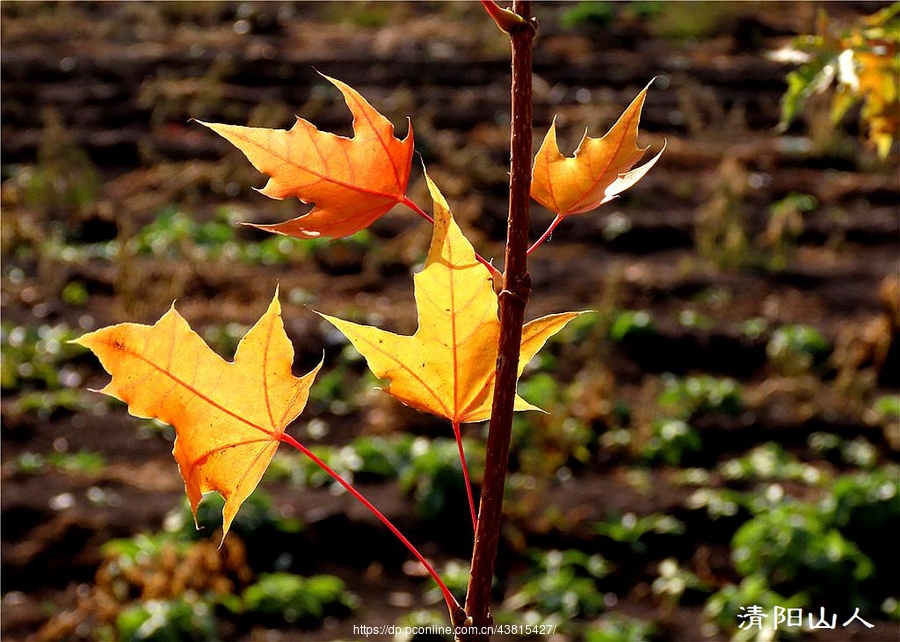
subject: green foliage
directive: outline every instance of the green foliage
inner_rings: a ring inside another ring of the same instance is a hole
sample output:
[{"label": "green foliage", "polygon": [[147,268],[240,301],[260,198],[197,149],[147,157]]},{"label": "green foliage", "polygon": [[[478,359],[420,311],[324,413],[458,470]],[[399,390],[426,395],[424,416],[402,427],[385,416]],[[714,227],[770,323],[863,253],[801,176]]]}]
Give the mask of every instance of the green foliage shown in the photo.
[{"label": "green foliage", "polygon": [[[465,497],[465,487],[455,439],[443,437],[431,439],[404,434],[390,437],[360,436],[344,447],[315,446],[310,449],[346,480],[351,482],[359,480],[376,481],[396,479],[401,490],[414,498],[418,512],[426,520],[436,519],[455,498]],[[313,462],[305,458],[275,456],[266,475],[269,480],[286,479],[294,483],[314,487],[333,485],[333,479]],[[473,481],[477,482],[483,471],[484,442],[464,439],[467,461]]]},{"label": "green foliage", "polygon": [[[573,319],[559,332],[548,339],[548,345],[558,344],[567,345],[578,345],[588,340],[592,337],[604,320],[604,316],[593,310],[588,310]],[[546,349],[538,353],[537,358],[549,353]],[[543,363],[541,369],[546,368]]]},{"label": "green foliage", "polygon": [[161,210],[154,221],[143,227],[135,236],[128,240],[128,253],[132,255],[168,258],[188,258],[198,261],[229,260],[251,264],[282,265],[309,257],[318,249],[328,248],[328,252],[346,252],[354,248],[361,251],[370,248],[372,236],[366,229],[346,239],[315,239],[300,241],[281,235],[268,235],[262,240],[251,240],[242,237],[239,226],[235,225],[238,214],[224,208],[218,209],[213,218],[202,222],[175,206],[170,206]]},{"label": "green foliage", "polygon": [[600,27],[608,27],[613,21],[616,15],[615,3],[610,2],[590,0],[586,1],[583,0],[561,12],[559,20],[562,27],[569,29],[582,26]]},{"label": "green foliage", "polygon": [[14,399],[4,399],[15,415],[35,415],[43,419],[48,419],[59,411],[70,413],[83,411],[89,407],[90,399],[81,388],[82,376],[73,357],[81,350],[68,342],[77,335],[67,324],[18,326],[4,321],[0,327],[0,386],[5,394],[18,393]]},{"label": "green foliage", "polygon": [[[172,599],[146,599],[126,605],[116,618],[117,639],[186,640],[212,639],[217,637],[216,609],[222,615],[252,614],[257,620],[275,624],[291,624],[314,625],[329,616],[342,617],[350,614],[357,607],[357,598],[347,590],[342,580],[332,575],[299,576],[286,573],[264,573],[245,587],[239,596],[221,590],[231,584],[210,578],[204,590],[186,590],[183,595]],[[222,561],[212,547],[205,553],[194,548],[210,546],[206,540],[193,541],[180,530],[169,530],[153,534],[139,534],[131,538],[112,540],[103,545],[102,552],[110,565],[107,574],[114,579],[112,590],[123,597],[128,594],[138,594],[128,588],[128,583],[136,581],[144,586],[143,590],[160,591],[162,576],[155,581],[143,576],[162,568],[176,569],[179,564],[190,564],[197,574],[223,572],[224,566],[241,578],[247,569],[237,570],[244,557],[232,545]],[[198,565],[198,560],[209,559],[211,551],[214,560],[209,567]]]},{"label": "green foliage", "polygon": [[64,389],[47,392],[39,392],[35,391],[27,392],[18,397],[14,403],[17,411],[23,414],[34,414],[43,419],[48,419],[60,410],[70,413],[82,412],[88,408],[88,403],[81,391],[73,389]]},{"label": "green foliage", "polygon": [[15,462],[15,468],[18,473],[35,475],[45,473],[48,469],[52,469],[69,474],[95,474],[101,472],[106,467],[106,458],[100,453],[83,450],[73,453],[52,452],[45,456],[40,453],[25,452],[17,456]]},{"label": "green foliage", "polygon": [[256,243],[239,240],[230,212],[220,210],[215,218],[204,222],[199,222],[174,206],[163,209],[154,221],[143,228],[128,242],[129,253],[137,255],[176,258],[189,257],[199,260],[213,260],[222,258],[250,263],[261,263],[267,265],[283,264],[289,262],[298,244],[283,236],[272,236],[263,241]]},{"label": "green foliage", "polygon": [[242,595],[242,606],[244,610],[255,614],[266,621],[281,621],[289,623],[310,623],[317,622],[330,615],[345,616],[354,611],[358,603],[357,598],[347,590],[344,583],[340,578],[330,575],[319,575],[307,577],[285,573],[269,573],[261,575],[257,581],[246,588]]},{"label": "green foliage", "polygon": [[859,585],[872,575],[874,568],[871,560],[861,552],[856,544],[846,539],[816,505],[792,500],[786,500],[760,512],[738,529],[732,540],[733,558],[737,571],[746,577],[754,575],[765,578],[774,587],[785,587],[791,590],[806,590],[812,598],[836,600],[841,596],[851,600],[859,592]]},{"label": "green foliage", "polygon": [[520,471],[542,478],[552,478],[562,467],[586,464],[590,459],[595,436],[593,430],[583,421],[571,416],[568,409],[572,401],[571,387],[561,384],[557,377],[547,372],[537,372],[521,382],[518,387],[519,394],[530,402],[545,410],[547,414],[519,413],[513,418],[513,429],[510,452]]},{"label": "green foliage", "polygon": [[638,15],[647,16],[649,29],[661,38],[677,42],[690,42],[714,37],[721,32],[722,23],[738,11],[736,3],[724,1],[712,1],[658,2],[651,0],[646,2],[635,2],[633,11]]},{"label": "green foliage", "polygon": [[118,566],[124,570],[144,564],[152,563],[159,559],[163,551],[170,547],[178,551],[184,551],[190,544],[190,540],[184,537],[181,533],[170,531],[163,531],[152,534],[140,533],[130,538],[122,538],[109,540],[101,546],[101,552],[106,556],[115,558]]},{"label": "green foliage", "polygon": [[564,394],[560,383],[554,375],[548,372],[542,371],[530,376],[519,384],[518,388],[520,396],[527,398],[529,402],[541,408],[545,409],[552,406],[563,399]]},{"label": "green foliage", "polygon": [[658,569],[659,575],[651,585],[651,592],[672,604],[679,604],[683,602],[686,592],[690,598],[702,594],[709,594],[711,589],[707,583],[703,581],[695,574],[679,565],[675,558],[668,558],[659,563]]},{"label": "green foliage", "polygon": [[4,392],[29,388],[52,391],[68,388],[76,388],[81,385],[81,377],[73,367],[74,358],[83,351],[68,342],[81,334],[63,323],[52,325],[46,324],[38,326],[18,326],[4,321],[0,327],[0,354],[2,354],[2,371],[0,371],[0,383]]},{"label": "green foliage", "polygon": [[611,324],[609,331],[609,336],[612,341],[621,342],[628,338],[640,337],[655,332],[655,325],[652,318],[648,312],[643,310],[637,311],[627,310],[618,314]]},{"label": "green foliage", "polygon": [[900,395],[885,395],[878,398],[873,405],[873,409],[878,416],[884,418],[900,418]]},{"label": "green foliage", "polygon": [[249,327],[239,323],[231,322],[231,323],[211,325],[203,328],[202,333],[202,337],[210,346],[215,351],[219,354],[230,355],[234,355],[239,342],[249,329]]},{"label": "green foliage", "polygon": [[831,116],[832,126],[836,126],[853,105],[861,103],[860,120],[867,133],[868,140],[877,150],[880,158],[887,158],[900,129],[900,84],[897,79],[900,72],[900,2],[895,2],[872,15],[861,18],[849,28],[841,28],[831,22],[824,10],[820,13],[815,34],[800,37],[794,43],[789,55],[803,64],[786,76],[788,88],[782,99],[781,127],[785,129],[796,118],[813,95],[822,93],[836,84],[832,95]]},{"label": "green foliage", "polygon": [[887,615],[892,621],[900,621],[900,600],[894,597],[889,597],[884,600],[881,606],[881,611]]},{"label": "green foliage", "polygon": [[[443,564],[441,575],[447,587],[460,603],[463,603],[468,585],[470,569],[468,560],[450,560]],[[443,602],[444,598],[439,586],[433,585],[425,592],[425,598],[426,602],[434,604]],[[496,576],[493,581],[493,585],[496,586],[497,581]]]},{"label": "green foliage", "polygon": [[700,375],[683,378],[666,373],[663,378],[665,387],[657,399],[658,406],[668,415],[687,421],[700,414],[709,413],[721,413],[729,415],[736,415],[742,411],[741,389],[732,378],[718,378],[708,375]]},{"label": "green foliage", "polygon": [[811,434],[807,440],[809,447],[820,456],[833,462],[863,468],[873,468],[877,463],[877,449],[864,437],[860,436],[851,440],[842,438],[832,433],[816,432]]},{"label": "green foliage", "polygon": [[821,333],[811,326],[802,324],[788,324],[780,327],[773,332],[766,346],[766,353],[772,365],[779,371],[787,375],[800,374],[824,363],[831,351],[831,346]]},{"label": "green foliage", "polygon": [[[411,632],[420,627],[447,627],[447,619],[446,610],[420,609],[410,611],[400,616],[395,623],[398,629],[393,638],[394,642],[412,642],[419,638]],[[432,642],[454,642],[453,636],[441,636],[434,634],[427,638]]]},{"label": "green foliage", "polygon": [[702,440],[698,432],[684,421],[679,419],[660,419],[653,422],[651,435],[647,442],[641,449],[641,457],[650,463],[662,463],[672,466],[679,466],[685,457],[691,453],[696,453],[702,451]]},{"label": "green foliage", "polygon": [[[404,492],[412,494],[416,502],[417,512],[426,520],[434,520],[440,517],[442,513],[455,499],[467,496],[456,442],[450,438],[428,439],[420,437],[415,439],[410,446],[410,459],[407,465],[401,470],[398,478],[400,487]],[[484,441],[465,441],[464,444],[469,471],[474,482],[481,478],[484,464]]]},{"label": "green foliage", "polygon": [[685,532],[684,524],[670,515],[656,513],[640,517],[630,512],[623,515],[611,515],[605,521],[594,524],[592,531],[601,536],[606,537],[617,542],[628,544],[632,550],[641,554],[647,550],[647,544],[642,540],[648,533],[668,535],[678,535]]},{"label": "green foliage", "polygon": [[61,297],[64,302],[75,307],[82,307],[86,305],[90,297],[90,293],[86,285],[82,281],[76,280],[68,282],[63,288],[61,292]]},{"label": "green foliage", "polygon": [[761,317],[753,317],[745,320],[741,325],[741,334],[750,339],[756,339],[763,335],[768,330],[768,321]]},{"label": "green foliage", "polygon": [[606,29],[618,23],[633,28],[634,23],[644,22],[648,30],[660,38],[675,41],[691,41],[713,37],[720,30],[722,21],[733,15],[735,9],[730,2],[667,2],[656,0],[643,0],[627,3],[610,2],[601,0],[582,0],[560,11],[559,24],[564,29],[577,29],[581,28]]},{"label": "green foliage", "polygon": [[745,494],[731,489],[723,488],[701,488],[692,493],[685,503],[688,508],[695,509],[705,509],[710,520],[714,521],[723,518],[735,517],[746,504]]},{"label": "green foliage", "polygon": [[[231,531],[248,540],[256,532],[264,529],[286,533],[300,533],[304,528],[304,524],[297,518],[284,515],[274,506],[270,495],[258,488],[243,504],[231,527]],[[225,500],[217,492],[205,495],[197,510],[197,529],[187,501],[180,507],[170,512],[165,521],[165,530],[187,541],[209,539],[208,530],[217,527],[221,522],[222,508]]]},{"label": "green foliage", "polygon": [[829,520],[840,528],[845,528],[852,525],[856,530],[869,530],[871,533],[883,528],[886,533],[890,524],[900,524],[900,470],[896,465],[873,471],[841,476],[834,481],[830,497],[825,506],[830,509]]},{"label": "green foliage", "polygon": [[791,251],[804,229],[804,214],[817,208],[818,202],[816,198],[808,194],[790,192],[786,196],[770,205],[767,210],[768,218],[766,228],[762,235],[762,243],[769,251],[768,264],[771,269],[782,270],[787,267]]},{"label": "green foliage", "polygon": [[626,616],[615,612],[611,612],[602,615],[596,620],[582,629],[582,635],[585,642],[631,642],[649,640],[657,636],[657,628],[654,623]]},{"label": "green foliage", "polygon": [[679,312],[678,317],[678,322],[682,327],[703,330],[707,330],[713,327],[714,323],[711,318],[692,309],[686,309]]},{"label": "green foliage", "polygon": [[379,385],[378,380],[367,368],[361,377],[358,366],[364,359],[352,345],[347,344],[340,353],[339,358],[332,368],[318,377],[315,385],[310,391],[310,402],[314,408],[318,408],[336,415],[344,415],[358,407],[357,397],[364,395]]},{"label": "green foliage", "polygon": [[589,555],[582,551],[573,549],[564,551],[554,550],[547,551],[535,550],[530,553],[531,566],[522,578],[516,578],[516,587],[503,604],[503,608],[508,611],[535,610],[541,613],[558,615],[565,619],[596,615],[604,609],[603,597],[598,587],[597,581],[607,576],[611,570],[611,565],[599,554]]},{"label": "green foliage", "polygon": [[209,640],[217,637],[217,629],[213,611],[209,604],[193,594],[167,600],[155,599],[134,603],[121,611],[116,620],[117,637],[123,641],[176,642],[187,642]]},{"label": "green foliage", "polygon": [[737,615],[741,613],[741,609],[751,605],[759,606],[767,613],[771,614],[775,606],[787,609],[794,608],[801,608],[809,604],[808,596],[803,593],[798,593],[788,597],[778,593],[771,589],[765,577],[756,575],[743,578],[739,585],[729,584],[711,596],[705,604],[704,613],[720,630],[733,632],[732,641],[754,640],[757,630],[738,630],[739,622]]},{"label": "green foliage", "polygon": [[769,442],[754,448],[743,457],[731,459],[721,463],[718,468],[725,479],[734,480],[756,480],[760,481],[771,480],[793,480],[815,485],[820,485],[829,481],[830,477],[817,468],[799,461],[775,442]]}]

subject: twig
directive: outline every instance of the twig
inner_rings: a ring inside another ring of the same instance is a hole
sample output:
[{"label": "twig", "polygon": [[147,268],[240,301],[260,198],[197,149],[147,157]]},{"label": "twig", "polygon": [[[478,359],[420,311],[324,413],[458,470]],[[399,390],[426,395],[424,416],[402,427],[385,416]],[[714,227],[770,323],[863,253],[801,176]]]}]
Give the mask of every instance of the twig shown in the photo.
[{"label": "twig", "polygon": [[504,277],[499,298],[500,334],[495,386],[489,432],[487,439],[485,469],[465,609],[468,620],[477,632],[458,636],[462,642],[483,642],[489,640],[488,628],[492,623],[490,608],[490,595],[499,541],[504,487],[506,477],[525,307],[531,290],[530,276],[527,271],[528,231],[532,153],[532,80],[531,61],[533,41],[536,31],[532,21],[530,0],[515,0],[512,10],[522,18],[522,23],[510,28],[512,79],[511,85],[510,194]]}]

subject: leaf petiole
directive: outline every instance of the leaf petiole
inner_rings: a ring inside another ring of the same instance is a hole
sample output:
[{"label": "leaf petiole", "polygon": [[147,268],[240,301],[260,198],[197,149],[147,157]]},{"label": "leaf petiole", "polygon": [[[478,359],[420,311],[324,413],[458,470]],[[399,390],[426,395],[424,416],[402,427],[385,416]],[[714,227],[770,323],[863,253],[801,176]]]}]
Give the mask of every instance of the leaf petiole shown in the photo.
[{"label": "leaf petiole", "polygon": [[557,215],[543,234],[527,250],[527,256],[530,256],[532,252],[550,237],[558,225],[563,220],[563,216]]},{"label": "leaf petiole", "polygon": [[[434,219],[414,202],[405,195],[399,202],[411,209],[420,216],[434,225]],[[498,269],[476,252],[476,259],[488,269],[495,282],[499,283],[502,275]]]},{"label": "leaf petiole", "polygon": [[453,422],[452,425],[459,452],[460,461],[464,477],[473,526],[473,530],[477,530],[477,519],[472,487],[469,475],[469,471],[464,452],[463,443],[461,435],[460,426],[458,422]]},{"label": "leaf petiole", "polygon": [[298,450],[309,458],[361,503],[393,533],[407,548],[439,586],[449,610],[453,621],[457,621],[457,617],[462,608],[434,568],[418,550],[399,530],[391,521],[348,482],[329,466],[319,457],[290,435],[286,433],[280,433],[279,439]]}]

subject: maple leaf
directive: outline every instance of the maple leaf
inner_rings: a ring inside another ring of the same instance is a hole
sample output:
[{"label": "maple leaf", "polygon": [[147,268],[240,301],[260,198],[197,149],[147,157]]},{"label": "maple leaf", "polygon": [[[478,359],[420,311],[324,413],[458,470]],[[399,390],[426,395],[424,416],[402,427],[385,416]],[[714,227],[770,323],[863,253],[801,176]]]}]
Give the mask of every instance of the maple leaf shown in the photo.
[{"label": "maple leaf", "polygon": [[656,163],[663,151],[639,168],[631,169],[649,147],[639,148],[636,144],[640,115],[649,84],[638,95],[606,135],[600,138],[588,137],[586,131],[573,157],[564,157],[558,147],[554,120],[535,157],[531,190],[531,197],[560,218],[592,210],[607,202],[640,180]]},{"label": "maple leaf", "polygon": [[[454,220],[445,200],[427,174],[426,180],[434,202],[434,231],[424,269],[413,277],[418,314],[418,328],[412,336],[402,336],[375,327],[362,325],[319,313],[340,330],[366,359],[370,368],[377,377],[390,379],[385,391],[407,405],[448,419],[455,424],[482,421],[490,417],[500,328],[497,312],[498,303],[489,271],[476,259],[474,250]],[[571,312],[545,316],[524,325],[519,364],[519,374],[547,340],[581,312]],[[517,396],[515,402],[515,410],[539,409]]]},{"label": "maple leaf", "polygon": [[173,450],[195,518],[203,492],[216,491],[225,498],[223,513],[223,540],[241,504],[255,489],[281,441],[286,426],[302,412],[307,401],[309,389],[321,364],[300,378],[292,376],[293,348],[283,328],[277,292],[266,312],[239,342],[233,362],[228,362],[214,353],[173,307],[152,326],[127,322],[88,333],[73,342],[92,350],[113,379],[100,392],[124,401],[132,415],[157,419],[173,426],[177,435]]},{"label": "maple leaf", "polygon": [[401,141],[394,136],[393,125],[350,86],[333,78],[323,76],[340,90],[353,116],[354,138],[347,138],[319,130],[311,123],[299,117],[291,130],[259,128],[199,122],[222,136],[241,150],[256,169],[271,177],[260,193],[276,199],[294,196],[306,203],[316,203],[308,214],[283,223],[254,226],[269,231],[299,238],[344,237],[367,227],[398,203],[405,200],[414,146],[411,123],[406,138]]}]

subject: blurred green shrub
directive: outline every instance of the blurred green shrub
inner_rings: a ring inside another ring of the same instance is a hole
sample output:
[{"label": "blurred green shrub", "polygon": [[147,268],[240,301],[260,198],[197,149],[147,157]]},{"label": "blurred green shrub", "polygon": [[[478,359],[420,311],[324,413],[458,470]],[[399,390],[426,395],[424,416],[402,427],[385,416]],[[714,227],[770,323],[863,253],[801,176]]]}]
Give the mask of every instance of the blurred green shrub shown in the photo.
[{"label": "blurred green shrub", "polygon": [[675,558],[667,558],[658,564],[658,577],[652,582],[651,589],[653,594],[674,605],[685,603],[695,603],[700,595],[709,595],[712,588],[695,574],[681,566]]},{"label": "blurred green shrub", "polygon": [[[448,506],[466,496],[465,484],[461,469],[457,445],[455,440],[447,438],[429,439],[420,436],[412,442],[409,453],[410,459],[400,472],[398,479],[401,490],[412,495],[416,503],[417,512],[426,520],[430,521],[438,519]],[[482,478],[484,462],[484,441],[467,441],[465,443],[465,451],[470,475],[474,485]]]},{"label": "blurred green shrub", "polygon": [[17,456],[15,460],[15,469],[18,473],[35,475],[44,473],[47,469],[51,469],[70,474],[93,474],[101,472],[106,467],[106,459],[102,453],[82,450],[72,453],[52,452],[46,455],[39,453],[26,452]]},{"label": "blurred green shrub", "polygon": [[[276,508],[270,495],[258,488],[242,505],[241,509],[235,518],[230,530],[246,541],[259,536],[260,532],[265,530],[286,533],[298,533],[304,531],[305,525],[298,518],[285,515]],[[198,507],[196,525],[187,500],[167,515],[164,521],[165,530],[182,541],[209,540],[209,530],[221,527],[222,511],[225,500],[217,493],[207,493]]]},{"label": "blurred green shrub", "polygon": [[610,563],[598,554],[590,555],[578,549],[565,550],[532,550],[529,555],[531,562],[528,570],[514,581],[515,587],[502,606],[504,611],[514,613],[529,610],[535,610],[542,614],[559,616],[565,619],[594,616],[604,610],[603,596],[598,587],[597,581],[607,576],[612,570]]},{"label": "blurred green shrub", "polygon": [[788,88],[782,99],[781,128],[785,129],[793,122],[813,95],[820,94],[833,86],[830,118],[832,127],[836,126],[854,105],[861,104],[860,121],[869,143],[875,147],[881,158],[887,158],[900,129],[900,2],[895,2],[873,14],[860,18],[850,28],[840,28],[824,11],[820,11],[815,34],[798,37],[790,49],[775,55],[802,63],[800,68],[787,74]]},{"label": "blurred green shrub", "polygon": [[737,616],[742,613],[741,609],[753,605],[761,607],[766,614],[772,614],[775,607],[789,609],[809,606],[809,598],[804,592],[789,596],[780,595],[770,587],[765,577],[756,575],[744,578],[738,585],[730,584],[713,594],[705,603],[704,614],[718,629],[732,633],[731,641],[739,642],[757,639],[758,630],[749,628],[738,630],[740,622]]},{"label": "blurred green shrub", "polygon": [[702,449],[702,440],[698,432],[683,420],[679,419],[660,419],[653,422],[648,442],[641,447],[640,456],[649,463],[663,463],[670,466],[677,466],[681,464],[685,457],[692,453],[699,453]]},{"label": "blurred green shrub", "polygon": [[815,485],[820,485],[829,481],[831,477],[814,466],[801,462],[775,442],[768,442],[754,448],[749,452],[741,457],[728,460],[723,462],[718,466],[718,470],[725,479],[746,481],[751,480],[793,480]]},{"label": "blurred green shrub", "polygon": [[657,513],[639,517],[633,513],[629,512],[622,515],[612,514],[603,521],[595,523],[592,529],[594,533],[620,543],[628,544],[635,553],[642,553],[647,551],[647,544],[641,539],[649,533],[665,535],[678,535],[685,532],[685,527],[683,523],[670,515]]},{"label": "blurred green shrub", "polygon": [[81,350],[68,342],[80,335],[65,323],[22,326],[5,321],[0,326],[0,385],[5,392],[31,388],[52,391],[64,388],[78,388],[83,379],[72,366],[76,356],[80,356]]},{"label": "blurred green shrub", "polygon": [[735,380],[725,377],[719,378],[704,374],[684,378],[669,374],[663,375],[664,389],[657,398],[657,403],[661,410],[668,415],[687,421],[700,414],[709,413],[721,413],[729,415],[739,414],[743,408],[741,390]]},{"label": "blurred green shrub", "polygon": [[568,29],[584,26],[597,27],[601,28],[609,26],[615,18],[616,14],[615,3],[595,0],[586,1],[582,0],[574,5],[563,10],[560,15],[559,21],[561,26]]},{"label": "blurred green shrub", "polygon": [[805,373],[816,367],[821,366],[826,360],[831,351],[831,347],[829,343],[819,331],[811,326],[802,324],[787,324],[776,329],[772,334],[766,346],[766,354],[774,368],[783,374],[790,376]]},{"label": "blurred green shrub", "polygon": [[829,518],[832,523],[843,529],[850,527],[859,531],[880,532],[888,532],[890,525],[900,525],[900,469],[894,465],[877,470],[841,476],[832,485],[831,496],[826,503]]},{"label": "blurred green shrub", "polygon": [[156,599],[137,602],[125,607],[116,618],[117,639],[130,642],[200,642],[218,637],[216,622],[213,610],[208,602],[198,598],[196,593],[170,599]]},{"label": "blurred green shrub", "polygon": [[765,229],[760,238],[761,245],[770,253],[767,258],[768,268],[775,270],[782,270],[786,268],[793,249],[804,229],[804,214],[813,211],[818,205],[817,199],[809,194],[791,192],[779,200],[772,203],[767,209],[768,218]]},{"label": "blurred green shrub", "polygon": [[344,582],[338,577],[330,575],[318,575],[307,577],[285,573],[267,573],[259,576],[258,580],[244,589],[241,598],[241,611],[252,613],[265,622],[275,622],[298,623],[312,625],[328,616],[345,617],[354,611],[358,605],[358,599],[346,589]]},{"label": "blurred green shrub", "polygon": [[580,633],[585,642],[625,642],[646,641],[656,638],[658,633],[657,626],[652,622],[631,617],[614,612],[604,614],[583,628]]},{"label": "blurred green shrub", "polygon": [[854,542],[846,539],[817,505],[789,499],[761,511],[739,528],[732,539],[733,559],[737,571],[744,577],[756,576],[763,577],[774,588],[783,588],[790,592],[803,590],[820,603],[827,600],[833,603],[843,599],[852,602],[860,593],[859,585],[871,577],[874,570],[873,563]]},{"label": "blurred green shrub", "polygon": [[655,325],[652,318],[648,312],[643,310],[637,311],[631,310],[627,310],[618,314],[610,325],[609,332],[609,338],[616,342],[621,342],[628,338],[640,337],[655,332]]}]

